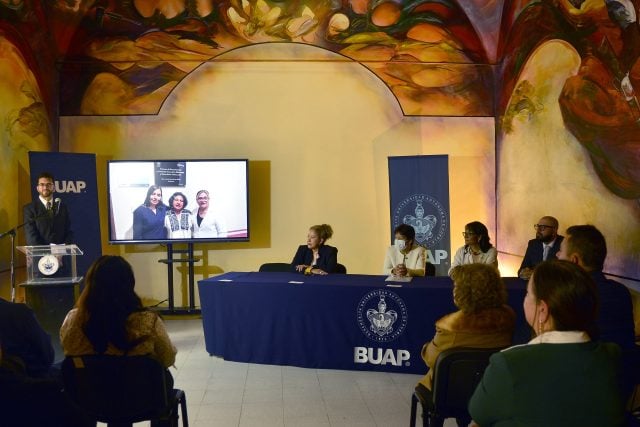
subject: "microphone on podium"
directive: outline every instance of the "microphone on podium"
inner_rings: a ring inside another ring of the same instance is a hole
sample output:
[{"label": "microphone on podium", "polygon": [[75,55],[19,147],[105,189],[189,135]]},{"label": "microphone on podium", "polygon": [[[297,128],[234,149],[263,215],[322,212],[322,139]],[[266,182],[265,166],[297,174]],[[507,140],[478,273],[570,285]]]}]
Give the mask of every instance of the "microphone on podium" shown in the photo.
[{"label": "microphone on podium", "polygon": [[59,198],[55,198],[54,203],[54,210],[56,216],[58,214],[61,202],[61,199]]}]

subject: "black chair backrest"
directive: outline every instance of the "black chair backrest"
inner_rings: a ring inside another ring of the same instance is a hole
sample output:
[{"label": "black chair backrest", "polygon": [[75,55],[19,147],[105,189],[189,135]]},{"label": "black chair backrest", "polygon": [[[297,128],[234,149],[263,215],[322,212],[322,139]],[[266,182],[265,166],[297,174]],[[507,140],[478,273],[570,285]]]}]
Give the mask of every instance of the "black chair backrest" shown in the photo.
[{"label": "black chair backrest", "polygon": [[433,401],[435,412],[444,417],[468,417],[468,403],[485,370],[489,363],[489,359],[492,354],[503,349],[499,348],[481,349],[460,347],[447,349],[440,353],[436,361],[433,382]]},{"label": "black chair backrest", "polygon": [[345,266],[339,263],[338,263],[335,268],[334,273],[341,274],[347,274],[347,270]]},{"label": "black chair backrest", "polygon": [[260,272],[291,272],[292,268],[291,264],[287,263],[265,263],[260,266],[259,271]]},{"label": "black chair backrest", "polygon": [[436,270],[435,265],[428,262],[425,265],[425,276],[435,276],[436,274]]},{"label": "black chair backrest", "polygon": [[144,356],[121,356],[92,355],[88,356],[70,356],[64,359],[62,369],[65,391],[77,404],[98,421],[105,422],[115,422],[122,421],[135,422],[151,419],[168,409],[170,401],[164,367],[157,360]]}]

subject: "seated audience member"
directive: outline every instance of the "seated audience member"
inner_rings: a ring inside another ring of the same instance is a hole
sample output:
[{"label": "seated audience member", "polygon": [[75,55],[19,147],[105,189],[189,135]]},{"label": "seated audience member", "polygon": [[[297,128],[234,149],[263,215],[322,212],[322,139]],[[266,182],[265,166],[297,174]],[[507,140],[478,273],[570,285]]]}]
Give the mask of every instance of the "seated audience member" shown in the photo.
[{"label": "seated audience member", "polygon": [[507,291],[497,269],[489,265],[483,264],[458,265],[451,273],[453,281],[453,300],[455,305],[459,310],[441,318],[435,323],[436,333],[432,340],[424,345],[422,349],[422,358],[430,369],[423,379],[418,383],[416,390],[428,396],[432,387],[433,371],[438,355],[444,350],[455,347],[490,348],[506,347],[510,345],[515,323],[515,313],[507,304]]},{"label": "seated audience member", "polygon": [[33,377],[43,377],[49,375],[54,359],[54,351],[50,337],[42,328],[38,322],[32,310],[24,304],[12,303],[0,298],[0,339],[4,352],[5,365],[11,363],[23,366],[26,375]]},{"label": "seated audience member", "polygon": [[85,286],[74,309],[67,314],[60,331],[62,348],[66,356],[99,354],[116,355],[147,355],[157,360],[167,368],[174,364],[177,350],[170,341],[163,322],[157,314],[144,308],[140,299],[134,291],[135,280],[133,271],[129,263],[120,256],[102,256],[91,265],[86,275]]},{"label": "seated audience member", "polygon": [[328,239],[332,237],[333,231],[330,225],[326,224],[311,226],[307,236],[307,244],[299,246],[292,262],[292,270],[306,274],[323,274],[334,273],[337,265],[337,248],[325,244]]},{"label": "seated audience member", "polygon": [[2,411],[2,420],[1,425],[9,427],[32,427],[55,426],[75,427],[96,426],[95,421],[88,418],[67,396],[62,390],[62,386],[58,380],[53,378],[36,378],[28,376],[13,360],[8,360],[0,344],[0,411]]},{"label": "seated audience member", "polygon": [[585,271],[576,265],[565,261],[551,260],[538,265],[529,281],[523,305],[526,320],[538,335],[527,344],[509,348],[493,355],[487,368],[469,403],[469,411],[475,423],[483,427],[515,425],[520,426],[570,427],[597,426],[624,426],[624,400],[621,393],[619,372],[620,350],[616,344],[593,341],[597,336],[597,324],[598,297],[594,282]]},{"label": "seated audience member", "polygon": [[622,349],[635,348],[635,339],[633,309],[630,292],[625,286],[618,282],[606,278],[602,271],[607,252],[606,241],[601,232],[594,225],[573,225],[566,230],[566,236],[557,255],[559,259],[570,261],[582,267],[594,280],[599,297],[599,314],[597,320],[600,339],[604,341],[616,342]]},{"label": "seated audience member", "polygon": [[400,224],[394,230],[395,236],[395,240],[394,244],[388,248],[385,258],[383,270],[383,274],[387,275],[392,274],[395,276],[425,276],[426,254],[426,249],[415,242],[415,231],[412,226],[405,224]]},{"label": "seated audience member", "polygon": [[556,254],[560,249],[560,245],[564,237],[557,234],[558,226],[558,222],[556,218],[549,216],[543,216],[534,226],[536,233],[536,239],[529,240],[525,255],[518,272],[518,276],[523,279],[528,280],[530,277],[536,265],[543,261],[557,259]]},{"label": "seated audience member", "polygon": [[449,276],[453,268],[459,265],[478,263],[493,265],[496,269],[498,267],[497,252],[491,243],[486,226],[478,221],[474,221],[466,225],[463,234],[465,245],[459,248],[455,254],[449,272]]}]

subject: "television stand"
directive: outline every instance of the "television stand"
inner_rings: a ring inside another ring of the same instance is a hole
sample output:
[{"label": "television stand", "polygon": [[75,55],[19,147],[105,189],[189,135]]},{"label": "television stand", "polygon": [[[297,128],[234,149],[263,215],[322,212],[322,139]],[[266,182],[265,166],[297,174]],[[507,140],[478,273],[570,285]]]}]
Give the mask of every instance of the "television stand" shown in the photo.
[{"label": "television stand", "polygon": [[[194,264],[202,259],[198,257],[194,257],[193,247],[193,243],[186,243],[187,249],[174,249],[170,242],[167,246],[167,258],[158,260],[161,263],[167,264],[168,300],[169,308],[159,308],[158,311],[164,314],[200,314],[200,309],[195,309],[194,280]],[[188,297],[189,307],[175,307],[174,300],[174,295],[173,266],[177,263],[188,263]],[[186,258],[182,257],[178,258],[174,257],[175,254],[186,254]]]}]

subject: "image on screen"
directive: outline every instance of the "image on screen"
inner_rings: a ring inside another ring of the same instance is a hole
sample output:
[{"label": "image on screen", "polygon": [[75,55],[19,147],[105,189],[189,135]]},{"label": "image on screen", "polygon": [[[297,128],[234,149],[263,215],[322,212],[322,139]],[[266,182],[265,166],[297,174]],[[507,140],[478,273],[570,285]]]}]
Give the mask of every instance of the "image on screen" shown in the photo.
[{"label": "image on screen", "polygon": [[109,228],[109,243],[155,243],[221,241],[249,241],[248,216],[248,159],[216,159],[212,160],[121,160],[108,162]]}]

